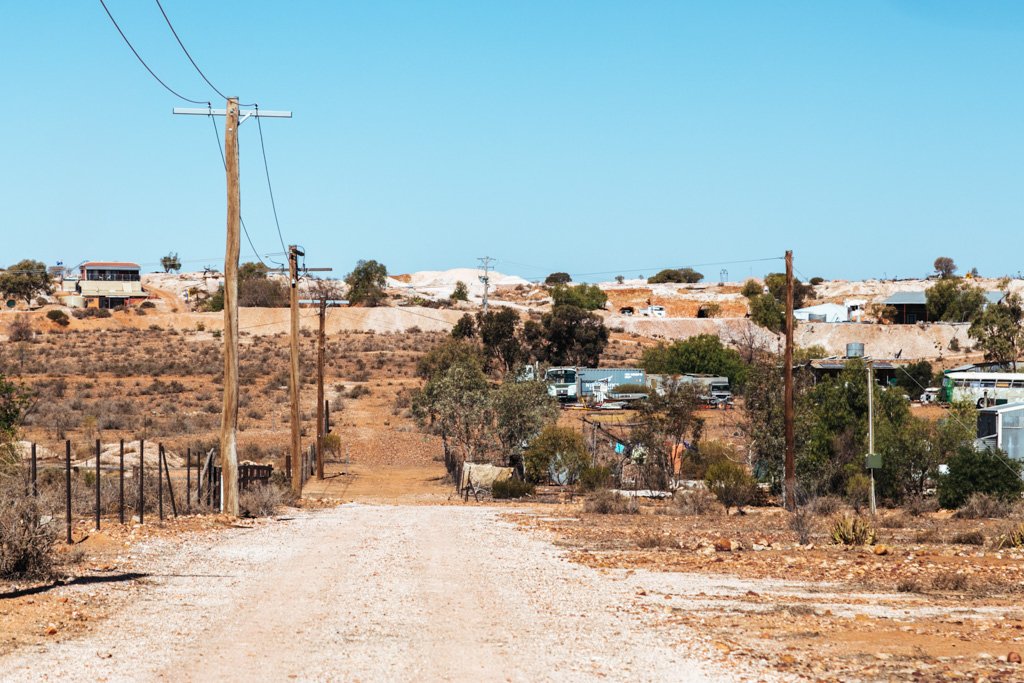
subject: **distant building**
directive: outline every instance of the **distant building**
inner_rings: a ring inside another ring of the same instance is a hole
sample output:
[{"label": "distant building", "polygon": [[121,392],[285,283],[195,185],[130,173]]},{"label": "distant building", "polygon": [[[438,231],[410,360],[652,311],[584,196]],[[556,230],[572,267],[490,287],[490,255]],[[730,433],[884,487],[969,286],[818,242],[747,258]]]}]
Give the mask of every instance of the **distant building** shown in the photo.
[{"label": "distant building", "polygon": [[977,446],[994,446],[1006,452],[1009,457],[1016,460],[1024,460],[1024,403],[1016,402],[980,409],[978,413],[977,432]]},{"label": "distant building", "polygon": [[[905,292],[896,292],[882,303],[886,306],[891,306],[897,311],[894,320],[894,324],[915,324],[921,322],[932,322],[928,317],[926,291],[907,291]],[[1003,292],[993,291],[985,292],[986,305],[999,303],[1003,296]]]},{"label": "distant building", "polygon": [[83,305],[90,308],[112,308],[137,304],[146,300],[148,296],[141,286],[140,265],[126,262],[86,262],[81,265],[80,278],[75,286],[75,290],[82,299]]}]

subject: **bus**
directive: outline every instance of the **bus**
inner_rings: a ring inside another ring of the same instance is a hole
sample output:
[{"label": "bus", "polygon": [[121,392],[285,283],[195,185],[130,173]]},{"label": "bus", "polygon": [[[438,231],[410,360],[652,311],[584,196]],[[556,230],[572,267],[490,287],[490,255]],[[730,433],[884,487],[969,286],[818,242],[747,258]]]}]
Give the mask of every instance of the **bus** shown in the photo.
[{"label": "bus", "polygon": [[969,401],[979,408],[1013,402],[1024,401],[1024,373],[968,372],[951,372],[944,375],[941,397],[944,402]]}]

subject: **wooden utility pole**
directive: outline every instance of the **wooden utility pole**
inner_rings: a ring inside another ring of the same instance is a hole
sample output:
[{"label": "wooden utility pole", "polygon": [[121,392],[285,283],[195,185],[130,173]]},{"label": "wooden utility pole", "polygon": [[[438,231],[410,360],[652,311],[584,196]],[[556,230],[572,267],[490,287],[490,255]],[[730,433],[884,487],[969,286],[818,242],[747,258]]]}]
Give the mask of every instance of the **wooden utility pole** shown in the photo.
[{"label": "wooden utility pole", "polygon": [[224,387],[220,443],[222,482],[222,512],[232,516],[239,515],[238,492],[237,427],[238,419],[238,269],[240,250],[240,225],[241,221],[240,202],[238,128],[249,117],[291,118],[292,112],[248,110],[240,117],[238,98],[228,98],[224,111],[207,108],[173,108],[173,115],[225,116],[224,163],[227,182],[227,234],[224,267]]},{"label": "wooden utility pole", "polygon": [[317,348],[317,422],[316,445],[316,475],[318,480],[324,480],[324,458],[323,454],[325,427],[324,390],[325,343],[325,322],[327,306],[327,298],[325,293],[321,293],[319,301],[319,330]]},{"label": "wooden utility pole", "polygon": [[796,510],[795,446],[794,418],[793,355],[794,334],[793,299],[793,271],[792,250],[787,250],[785,254],[786,274],[786,305],[784,371],[784,413],[785,435],[784,491],[786,509],[792,511]]},{"label": "wooden utility pole", "polygon": [[298,257],[305,254],[296,246],[291,244],[288,249],[289,281],[290,289],[290,382],[291,420],[291,437],[292,491],[296,496],[301,497],[303,476],[301,464],[303,461],[301,457],[299,383],[299,320]]},{"label": "wooden utility pole", "polygon": [[238,268],[240,252],[240,203],[238,139],[239,111],[237,98],[230,98],[227,102],[225,129],[225,154],[227,185],[227,237],[224,266],[224,373],[224,381],[220,449],[221,459],[223,512],[231,516],[239,516],[238,485],[237,434],[239,392],[238,381],[239,362],[238,357]]}]

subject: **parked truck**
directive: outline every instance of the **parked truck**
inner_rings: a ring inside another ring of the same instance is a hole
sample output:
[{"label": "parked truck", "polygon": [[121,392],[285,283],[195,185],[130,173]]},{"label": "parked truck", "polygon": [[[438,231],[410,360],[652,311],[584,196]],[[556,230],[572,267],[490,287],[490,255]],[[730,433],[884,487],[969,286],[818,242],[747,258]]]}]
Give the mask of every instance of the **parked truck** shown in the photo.
[{"label": "parked truck", "polygon": [[548,386],[549,395],[565,402],[573,402],[587,400],[604,400],[610,397],[621,399],[639,398],[647,394],[639,392],[632,392],[624,397],[615,391],[619,387],[629,385],[639,388],[646,385],[646,374],[642,369],[630,368],[595,368],[573,367],[552,367],[545,372],[544,379]]}]

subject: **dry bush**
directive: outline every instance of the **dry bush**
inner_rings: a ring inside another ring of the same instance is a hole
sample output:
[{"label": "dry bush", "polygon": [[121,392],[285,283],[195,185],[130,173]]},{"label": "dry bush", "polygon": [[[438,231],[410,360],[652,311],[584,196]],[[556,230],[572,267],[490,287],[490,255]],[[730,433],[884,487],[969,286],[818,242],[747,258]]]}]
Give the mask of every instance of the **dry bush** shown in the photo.
[{"label": "dry bush", "polygon": [[285,504],[288,498],[279,486],[272,483],[260,485],[253,485],[239,494],[239,504],[241,517],[265,517],[273,515],[279,506]]},{"label": "dry bush", "polygon": [[967,519],[1006,518],[1015,510],[1012,502],[983,493],[972,493],[966,502],[955,514],[956,518]]},{"label": "dry bush", "polygon": [[928,528],[917,532],[914,538],[914,542],[923,544],[926,543],[932,544],[941,542],[941,537],[937,529],[933,528]]},{"label": "dry bush", "polygon": [[840,512],[844,507],[844,502],[840,497],[833,495],[826,495],[817,497],[811,500],[807,506],[815,515],[825,517],[834,515]]},{"label": "dry bush", "polygon": [[960,532],[952,536],[950,540],[951,543],[961,545],[966,545],[983,546],[985,543],[985,535],[980,531],[974,530],[970,531]]},{"label": "dry bush", "polygon": [[639,507],[635,498],[623,496],[611,490],[603,489],[590,494],[584,502],[584,511],[597,514],[639,514]]},{"label": "dry bush", "polygon": [[43,505],[38,498],[25,495],[23,478],[16,475],[0,475],[0,578],[7,579],[30,578],[39,579],[48,578],[52,575],[55,564],[54,545],[57,535],[57,529],[53,517],[45,514]]},{"label": "dry bush", "polygon": [[638,548],[646,549],[661,548],[678,548],[679,544],[676,540],[667,535],[653,532],[645,532],[636,537],[636,543]]},{"label": "dry bush", "polygon": [[904,593],[919,593],[923,591],[923,588],[918,580],[914,578],[905,578],[898,581],[896,585],[896,591]]},{"label": "dry bush", "polygon": [[904,511],[908,514],[915,517],[936,512],[939,508],[937,499],[933,497],[913,496],[904,501]]},{"label": "dry bush", "polygon": [[788,527],[798,535],[798,542],[802,545],[806,545],[810,543],[812,533],[815,525],[814,521],[815,517],[813,510],[807,507],[801,507],[791,514]]},{"label": "dry bush", "polygon": [[694,489],[687,491],[677,491],[672,499],[671,509],[675,514],[690,516],[719,515],[724,511],[723,506],[711,492],[705,489]]},{"label": "dry bush", "polygon": [[970,581],[966,575],[952,571],[943,571],[933,577],[932,582],[932,588],[936,590],[962,592],[970,589]]},{"label": "dry bush", "polygon": [[878,519],[878,526],[882,528],[891,529],[900,529],[908,527],[908,521],[903,514],[890,514],[888,515],[880,516]]}]

